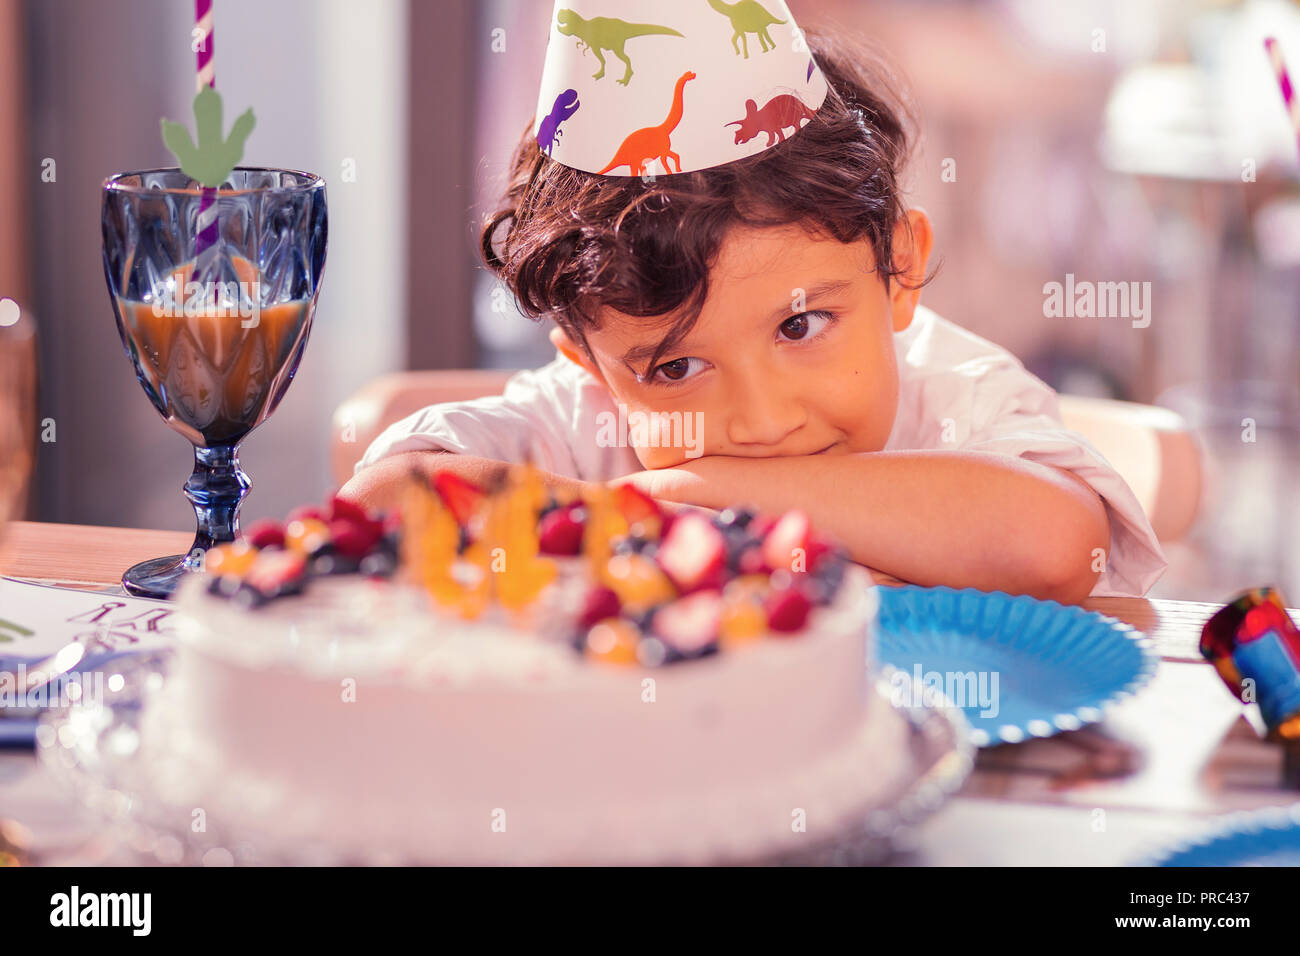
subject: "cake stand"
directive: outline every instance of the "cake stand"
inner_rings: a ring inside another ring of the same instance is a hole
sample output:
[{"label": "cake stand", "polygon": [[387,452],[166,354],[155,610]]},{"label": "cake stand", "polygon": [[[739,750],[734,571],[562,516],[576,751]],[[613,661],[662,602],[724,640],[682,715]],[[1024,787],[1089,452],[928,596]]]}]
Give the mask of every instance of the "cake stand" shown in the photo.
[{"label": "cake stand", "polygon": [[[105,822],[146,865],[390,865],[438,863],[427,859],[407,859],[391,847],[376,847],[366,854],[341,853],[327,844],[277,841],[273,829],[246,821],[208,820],[193,799],[178,799],[174,769],[155,753],[143,760],[141,718],[149,694],[162,686],[167,669],[165,653],[116,662],[106,675],[103,700],[67,705],[46,713],[37,731],[38,759],[55,779],[71,790],[87,811]],[[962,784],[972,768],[974,751],[969,726],[961,712],[944,698],[937,702],[918,686],[911,695],[899,695],[899,682],[913,679],[888,667],[877,670],[872,690],[891,704],[874,710],[875,717],[900,721],[904,744],[890,756],[887,785],[875,787],[852,824],[793,852],[723,861],[743,864],[858,865],[883,863],[906,842],[916,824],[938,809]],[[930,706],[898,706],[899,699],[930,700]]]}]

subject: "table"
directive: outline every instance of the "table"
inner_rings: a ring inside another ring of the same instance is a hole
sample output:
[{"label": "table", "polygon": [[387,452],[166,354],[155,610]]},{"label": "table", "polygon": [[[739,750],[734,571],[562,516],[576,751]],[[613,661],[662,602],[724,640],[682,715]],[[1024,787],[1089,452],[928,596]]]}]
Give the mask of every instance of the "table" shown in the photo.
[{"label": "table", "polygon": [[[1124,598],[1091,598],[1083,606],[1130,624],[1154,638],[1162,660],[1146,690],[1112,709],[1101,724],[1071,733],[980,751],[973,774],[950,804],[915,830],[899,862],[924,865],[1122,865],[1205,828],[1216,814],[1297,803],[1300,793],[1280,789],[1281,750],[1260,740],[1236,701],[1196,650],[1202,626],[1218,605],[1204,603]],[[0,551],[0,574],[89,589],[116,588],[123,570],[139,560],[187,550],[193,538],[189,533],[18,521],[10,526]],[[139,860],[126,848],[114,844],[45,778],[31,752],[0,750],[0,816],[17,820],[33,832],[35,846],[49,862],[130,864]]]}]

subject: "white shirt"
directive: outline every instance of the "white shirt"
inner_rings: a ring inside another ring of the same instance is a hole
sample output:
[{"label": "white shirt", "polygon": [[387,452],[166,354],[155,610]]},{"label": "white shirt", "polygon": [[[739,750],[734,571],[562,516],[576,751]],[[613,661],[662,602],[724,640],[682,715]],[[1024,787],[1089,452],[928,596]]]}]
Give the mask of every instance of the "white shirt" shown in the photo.
[{"label": "white shirt", "polygon": [[[900,379],[898,412],[885,450],[979,450],[1023,458],[1071,471],[1085,481],[1103,500],[1110,526],[1110,548],[1105,567],[1091,593],[1095,596],[1143,596],[1168,567],[1151,525],[1131,489],[1100,453],[1081,435],[1063,427],[1055,393],[1009,352],[918,305],[911,326],[894,336]],[[644,469],[631,447],[597,443],[588,436],[600,435],[600,423],[618,415],[616,405],[604,387],[583,368],[559,354],[543,368],[522,371],[510,378],[502,395],[427,407],[389,426],[372,443],[354,469],[359,471],[386,456],[413,450],[435,449],[511,462],[530,459],[541,469],[586,481],[608,480]]]}]

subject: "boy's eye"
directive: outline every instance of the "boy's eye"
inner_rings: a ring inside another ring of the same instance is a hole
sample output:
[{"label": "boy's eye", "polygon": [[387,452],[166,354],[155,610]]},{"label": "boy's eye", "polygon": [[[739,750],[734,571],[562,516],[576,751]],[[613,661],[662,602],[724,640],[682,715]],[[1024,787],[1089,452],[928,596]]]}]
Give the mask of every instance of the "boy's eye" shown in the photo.
[{"label": "boy's eye", "polygon": [[796,340],[814,337],[824,329],[830,322],[832,318],[829,313],[822,311],[800,313],[791,317],[783,322],[780,327],[780,331],[787,339]]},{"label": "boy's eye", "polygon": [[663,380],[674,382],[682,381],[698,370],[691,367],[692,362],[700,363],[700,360],[687,357],[683,357],[658,365],[649,378],[653,382]]}]

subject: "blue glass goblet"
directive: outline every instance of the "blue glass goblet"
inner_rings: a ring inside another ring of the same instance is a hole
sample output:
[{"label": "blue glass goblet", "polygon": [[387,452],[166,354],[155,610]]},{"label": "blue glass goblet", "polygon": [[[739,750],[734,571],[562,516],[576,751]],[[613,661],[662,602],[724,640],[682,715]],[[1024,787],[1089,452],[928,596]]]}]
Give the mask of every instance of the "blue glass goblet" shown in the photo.
[{"label": "blue glass goblet", "polygon": [[121,580],[129,594],[169,598],[185,573],[202,569],[206,549],[235,539],[239,532],[239,508],[251,485],[238,460],[240,442],[275,410],[295,375],[309,335],[325,258],[327,234],[326,189],[320,176],[291,170],[237,167],[218,190],[216,200],[219,236],[215,245],[197,249],[202,186],[176,168],[117,174],[103,183],[102,223],[104,268],[121,338],[139,381],[160,416],[194,445],[194,471],[182,487],[196,514],[198,531],[188,554],[149,559],[128,569]]}]

